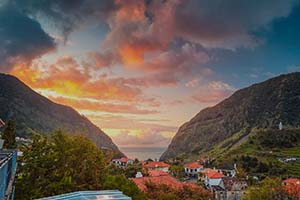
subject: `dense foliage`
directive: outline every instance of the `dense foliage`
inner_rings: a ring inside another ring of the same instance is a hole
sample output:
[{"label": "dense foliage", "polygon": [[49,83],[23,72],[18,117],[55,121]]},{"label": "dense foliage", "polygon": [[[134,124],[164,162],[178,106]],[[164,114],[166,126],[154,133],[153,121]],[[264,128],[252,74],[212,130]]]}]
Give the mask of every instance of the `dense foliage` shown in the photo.
[{"label": "dense foliage", "polygon": [[297,146],[299,146],[300,142],[300,130],[298,129],[287,129],[279,130],[270,129],[263,131],[259,131],[255,138],[254,139],[258,140],[260,143],[260,145],[266,148],[289,148]]},{"label": "dense foliage", "polygon": [[175,164],[171,165],[169,169],[172,175],[178,179],[182,179],[185,175],[183,166],[179,165],[173,165]]},{"label": "dense foliage", "polygon": [[72,137],[57,131],[49,138],[36,135],[34,136],[32,145],[24,148],[23,156],[20,161],[19,170],[19,175],[17,179],[16,186],[17,187],[16,194],[16,199],[29,199],[75,191],[77,190],[100,189],[103,182],[103,178],[105,173],[105,165],[102,152],[97,149],[95,145],[86,138],[81,136],[76,136]]},{"label": "dense foliage", "polygon": [[102,152],[89,140],[85,137],[81,136],[71,136],[58,131],[51,135],[51,137],[45,137],[38,135],[34,136],[32,145],[23,147],[23,156],[19,162],[18,170],[18,174],[16,182],[16,199],[31,199],[82,190],[118,189],[129,195],[134,199],[139,199],[143,195],[133,183],[123,177],[113,176],[109,176],[107,168],[107,164]]},{"label": "dense foliage", "polygon": [[4,140],[3,147],[5,149],[15,149],[17,146],[16,139],[16,135],[14,127],[14,124],[12,120],[9,120],[7,123],[7,124],[2,134],[2,139]]},{"label": "dense foliage", "polygon": [[284,178],[292,176],[299,177],[300,175],[300,154],[300,128],[290,128],[284,127],[284,130],[274,129],[256,129],[252,130],[248,139],[241,144],[228,149],[224,149],[213,152],[214,154],[211,156],[215,158],[214,165],[221,168],[225,165],[229,165],[231,168],[235,163],[239,168],[243,168],[248,175],[254,175],[259,177],[274,176],[280,176]]},{"label": "dense foliage", "polygon": [[282,183],[281,179],[277,178],[272,179],[270,178],[265,178],[260,184],[255,186],[249,187],[243,199],[246,200],[256,200],[260,199],[267,200],[285,200],[290,199],[288,194],[284,188],[281,183]]},{"label": "dense foliage", "polygon": [[273,176],[280,175],[283,173],[285,173],[286,170],[280,166],[275,162],[274,163],[270,161],[266,163],[259,160],[258,159],[258,158],[254,156],[243,155],[241,156],[236,156],[238,157],[234,159],[234,162],[238,164],[241,168],[245,170],[245,172],[252,174],[261,174],[263,173],[270,176],[275,175]]},{"label": "dense foliage", "polygon": [[184,187],[180,189],[176,189],[172,188],[167,185],[163,184],[159,185],[148,182],[147,184],[146,182],[147,191],[146,196],[151,200],[200,200],[204,200],[211,199],[210,197],[210,193],[206,191],[197,189],[193,189],[187,186],[184,186]]},{"label": "dense foliage", "polygon": [[109,175],[105,177],[105,181],[103,185],[103,189],[120,189],[118,190],[125,192],[123,193],[131,197],[135,200],[146,200],[147,198],[144,193],[140,191],[136,185],[131,181],[126,178],[124,174],[120,174],[118,175]]}]

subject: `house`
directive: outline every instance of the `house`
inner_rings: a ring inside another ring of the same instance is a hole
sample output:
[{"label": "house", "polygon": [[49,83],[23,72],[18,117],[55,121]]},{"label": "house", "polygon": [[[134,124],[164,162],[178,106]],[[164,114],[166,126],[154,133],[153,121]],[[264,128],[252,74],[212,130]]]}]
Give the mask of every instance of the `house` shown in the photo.
[{"label": "house", "polygon": [[298,178],[291,178],[287,179],[283,181],[283,186],[284,184],[285,189],[289,194],[290,195],[296,199],[300,199],[300,179]]},{"label": "house", "polygon": [[226,200],[241,200],[244,194],[245,194],[245,190],[247,189],[248,185],[246,181],[245,180],[233,177],[225,177],[221,180],[223,181],[224,188],[226,192]]},{"label": "house", "polygon": [[224,188],[223,181],[222,183],[222,178],[225,177],[223,174],[215,170],[212,170],[205,174],[205,178],[204,182],[207,187],[210,188],[212,186],[219,186]]},{"label": "house", "polygon": [[130,164],[133,164],[134,162],[135,161],[126,157],[123,157],[119,159],[114,159],[113,158],[112,163],[119,167],[124,167]]},{"label": "house", "polygon": [[212,188],[210,188],[213,195],[214,199],[219,200],[226,200],[226,191],[223,187],[216,185],[212,186],[210,187]]},{"label": "house", "polygon": [[169,171],[169,167],[170,165],[164,162],[154,161],[152,162],[150,162],[143,165],[144,168],[148,170],[160,170],[166,172],[167,172]]},{"label": "house", "polygon": [[248,185],[247,186],[247,182],[245,180],[233,177],[224,177],[219,180],[218,185],[212,184],[209,187],[213,195],[216,200],[242,200],[243,196],[244,195]]},{"label": "house", "polygon": [[196,162],[191,162],[193,163],[189,163],[185,165],[184,166],[185,174],[190,177],[193,177],[198,178],[198,175],[201,170],[203,170],[203,166],[200,163]]},{"label": "house", "polygon": [[206,174],[212,171],[216,171],[213,169],[209,168],[205,168],[202,170],[201,171],[198,176],[198,179],[203,182],[205,181]]}]

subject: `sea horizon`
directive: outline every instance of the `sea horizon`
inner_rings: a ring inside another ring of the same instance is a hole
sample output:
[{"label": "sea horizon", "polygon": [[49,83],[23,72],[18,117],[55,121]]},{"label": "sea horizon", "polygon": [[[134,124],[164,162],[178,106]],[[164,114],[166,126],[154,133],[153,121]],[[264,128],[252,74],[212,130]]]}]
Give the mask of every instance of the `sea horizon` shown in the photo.
[{"label": "sea horizon", "polygon": [[167,148],[168,147],[119,147],[119,148],[128,158],[142,160],[146,160],[150,158],[150,159],[155,160],[159,160],[159,159],[162,154]]}]

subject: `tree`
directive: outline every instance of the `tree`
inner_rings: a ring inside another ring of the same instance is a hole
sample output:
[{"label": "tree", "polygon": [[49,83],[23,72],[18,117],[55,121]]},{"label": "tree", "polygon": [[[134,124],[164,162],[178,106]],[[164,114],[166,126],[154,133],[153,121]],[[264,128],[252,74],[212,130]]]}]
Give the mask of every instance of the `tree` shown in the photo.
[{"label": "tree", "polygon": [[148,182],[145,184],[147,189],[146,192],[147,197],[151,200],[179,200],[183,199],[188,200],[204,200],[211,199],[211,196],[209,192],[201,189],[191,188],[187,186],[183,186],[182,188],[173,188],[165,184],[155,184],[151,182]]},{"label": "tree", "polygon": [[255,186],[249,187],[243,199],[246,200],[255,200],[259,199],[270,200],[283,200],[288,199],[288,195],[281,183],[282,183],[281,179],[277,178],[271,179],[273,178],[266,178],[257,186]]},{"label": "tree", "polygon": [[20,161],[18,176],[16,182],[16,199],[32,199],[59,194],[82,190],[98,190],[102,188],[106,172],[104,157],[101,151],[89,140],[85,137],[81,136],[69,136],[59,131],[54,133],[50,138],[37,135],[34,136],[32,145],[24,147],[23,152],[23,156]]},{"label": "tree", "polygon": [[170,168],[170,170],[173,176],[174,176],[178,179],[180,179],[184,177],[185,176],[184,169],[182,166],[176,165],[171,165]]},{"label": "tree", "polygon": [[6,127],[5,128],[2,134],[2,138],[4,141],[3,148],[6,149],[15,149],[17,147],[16,138],[15,140],[16,135],[13,122],[12,120],[9,120]]},{"label": "tree", "polygon": [[145,194],[139,190],[139,188],[131,181],[126,178],[125,175],[121,174],[112,176],[110,175],[106,176],[103,186],[104,189],[117,189],[121,191],[125,194],[131,197],[132,197],[133,200],[147,200],[147,198]]}]

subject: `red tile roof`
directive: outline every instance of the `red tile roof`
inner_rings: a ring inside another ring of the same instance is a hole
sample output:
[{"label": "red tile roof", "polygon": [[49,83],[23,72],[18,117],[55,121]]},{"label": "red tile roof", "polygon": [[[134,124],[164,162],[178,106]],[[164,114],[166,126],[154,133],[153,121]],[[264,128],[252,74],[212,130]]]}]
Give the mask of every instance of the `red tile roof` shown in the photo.
[{"label": "red tile roof", "polygon": [[298,198],[300,198],[300,185],[288,185],[286,186],[285,187],[286,191],[293,197]]},{"label": "red tile roof", "polygon": [[131,160],[130,159],[126,157],[123,157],[119,159],[121,161],[119,162],[124,162],[125,163],[129,161],[127,160]]},{"label": "red tile roof", "polygon": [[217,171],[210,168],[204,168],[201,172],[201,173],[206,174],[213,171]]},{"label": "red tile roof", "polygon": [[212,179],[216,179],[226,177],[221,173],[220,173],[217,171],[213,171],[209,172],[205,175],[209,178]]},{"label": "red tile roof", "polygon": [[149,176],[153,177],[158,176],[165,176],[170,174],[161,170],[149,170],[148,172]]},{"label": "red tile roof", "polygon": [[166,163],[162,162],[155,161],[153,162],[149,162],[149,163],[144,165],[145,168],[160,168],[169,167],[170,165]]},{"label": "red tile roof", "polygon": [[201,168],[203,166],[197,162],[191,162],[193,163],[189,163],[183,166],[186,168],[193,169],[197,168]]},{"label": "red tile roof", "polygon": [[300,179],[298,178],[290,178],[283,181],[283,183],[287,185],[293,184],[294,185],[300,185]]}]

